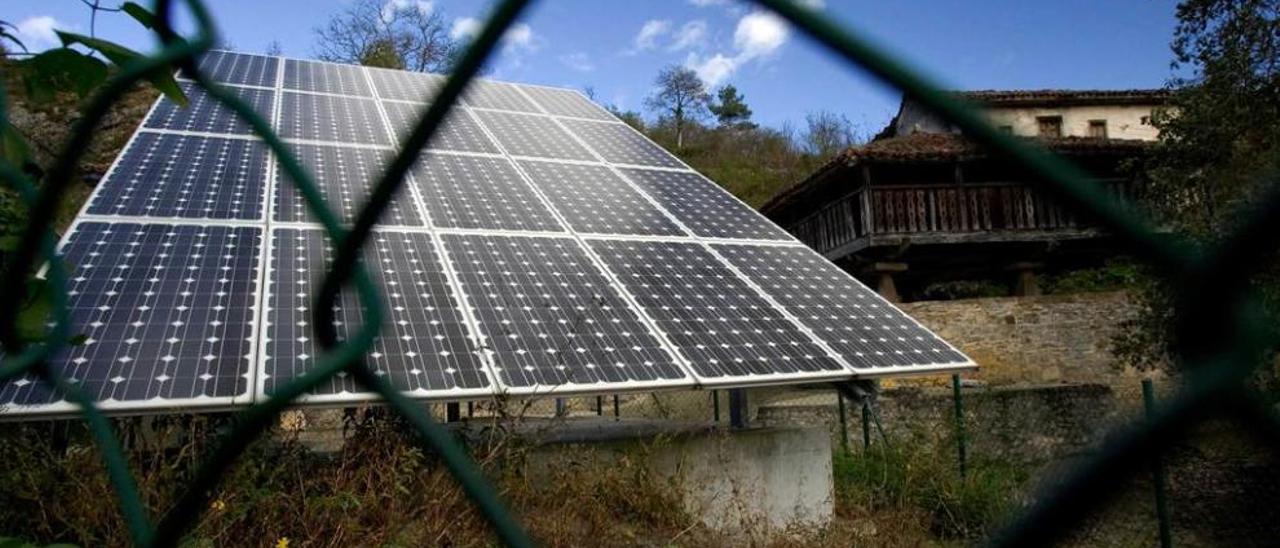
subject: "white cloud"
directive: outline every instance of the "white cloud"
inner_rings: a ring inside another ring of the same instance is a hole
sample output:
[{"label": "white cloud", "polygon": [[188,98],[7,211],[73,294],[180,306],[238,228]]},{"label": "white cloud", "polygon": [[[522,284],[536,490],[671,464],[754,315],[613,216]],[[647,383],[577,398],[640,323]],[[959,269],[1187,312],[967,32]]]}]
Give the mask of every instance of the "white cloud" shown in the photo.
[{"label": "white cloud", "polygon": [[739,52],[739,56],[744,56],[748,60],[771,53],[785,43],[789,36],[789,29],[786,21],[771,13],[757,11],[745,16],[739,21],[734,34],[734,43]]},{"label": "white cloud", "polygon": [[702,20],[694,20],[686,23],[677,31],[674,33],[672,42],[668,47],[668,51],[677,51],[690,48],[701,44],[705,39],[707,32],[707,23]]},{"label": "white cloud", "polygon": [[415,9],[424,15],[429,15],[434,9],[434,5],[432,1],[426,0],[387,0],[383,5],[381,12],[382,21],[390,21],[394,18],[396,13],[412,9]]},{"label": "white cloud", "polygon": [[54,32],[55,28],[69,28],[51,16],[33,16],[16,23],[16,35],[30,51],[36,52],[55,47],[60,46],[61,42]]},{"label": "white cloud", "polygon": [[453,40],[470,40],[477,36],[481,30],[482,24],[478,19],[471,17],[461,17],[455,19],[451,27],[449,35]]},{"label": "white cloud", "polygon": [[[512,52],[520,50],[527,51],[536,51],[540,46],[541,42],[530,26],[525,23],[516,23],[509,28],[503,36],[502,43],[505,51]],[[452,39],[467,41],[474,39],[482,31],[483,25],[481,21],[472,17],[461,17],[455,19],[451,26],[449,35]]]},{"label": "white cloud", "polygon": [[708,86],[717,86],[734,73],[737,69],[754,60],[764,58],[774,53],[786,43],[790,35],[790,30],[785,20],[771,13],[756,11],[743,16],[739,21],[734,32],[733,41],[733,54],[717,53],[708,57],[703,57],[691,54],[687,57],[685,65],[697,72]]},{"label": "white cloud", "polygon": [[730,75],[741,64],[735,59],[718,53],[710,57],[702,59],[692,53],[686,61],[686,66],[694,70],[703,81],[710,87],[715,87]]},{"label": "white cloud", "polygon": [[573,70],[581,72],[590,72],[595,70],[595,66],[591,60],[589,55],[583,52],[576,52],[568,54],[562,55],[557,59],[565,66]]},{"label": "white cloud", "polygon": [[671,22],[667,20],[648,20],[643,25],[633,40],[633,44],[631,49],[626,52],[632,54],[642,51],[656,48],[658,38],[668,33],[671,27]]}]

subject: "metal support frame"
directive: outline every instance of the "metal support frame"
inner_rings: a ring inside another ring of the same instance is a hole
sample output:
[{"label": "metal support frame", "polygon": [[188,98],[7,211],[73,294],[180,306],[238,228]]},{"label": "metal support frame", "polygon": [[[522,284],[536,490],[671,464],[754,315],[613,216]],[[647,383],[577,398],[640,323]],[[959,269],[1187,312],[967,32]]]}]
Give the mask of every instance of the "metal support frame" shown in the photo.
[{"label": "metal support frame", "polygon": [[729,405],[730,427],[734,429],[742,429],[747,427],[749,420],[748,401],[745,389],[738,388],[729,390]]},{"label": "metal support frame", "polygon": [[[1161,548],[1172,548],[1171,524],[1166,493],[1166,475],[1162,455],[1156,450],[1151,457],[1152,478],[1156,512],[1158,521],[1160,544]],[[1142,384],[1142,392],[1146,417],[1150,420],[1156,416],[1156,403],[1152,379],[1143,379]]]},{"label": "metal support frame", "polygon": [[862,412],[862,430],[864,451],[869,449],[871,442],[871,424],[873,419],[882,439],[887,445],[888,439],[872,408],[872,404],[879,391],[878,381],[872,380],[851,380],[833,384],[841,400],[841,419],[843,428],[845,415],[843,403],[846,398],[851,403],[861,408]]}]

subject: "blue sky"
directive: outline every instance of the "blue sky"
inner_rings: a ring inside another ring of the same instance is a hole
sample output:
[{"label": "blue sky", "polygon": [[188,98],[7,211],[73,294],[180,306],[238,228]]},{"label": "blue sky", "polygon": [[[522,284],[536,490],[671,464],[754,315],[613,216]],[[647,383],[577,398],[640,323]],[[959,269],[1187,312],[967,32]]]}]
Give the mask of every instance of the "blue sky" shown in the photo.
[{"label": "blue sky", "polygon": [[[659,69],[670,64],[688,65],[716,83],[732,83],[742,91],[760,123],[776,127],[789,122],[799,129],[807,112],[822,109],[843,113],[869,134],[879,130],[895,112],[899,94],[839,62],[777,18],[737,1],[715,0],[542,0],[528,13],[491,66],[491,78],[572,87],[593,86],[600,100],[639,111]],[[1168,42],[1174,25],[1174,2],[1166,0],[961,1],[804,0],[845,25],[866,34],[947,85],[959,89],[1014,88],[1120,88],[1161,86],[1170,74]],[[207,0],[226,39],[239,50],[260,51],[277,39],[288,56],[313,57],[314,30],[351,0]],[[90,11],[78,0],[8,0],[0,11],[0,19],[18,24],[28,45],[36,49],[51,45],[51,27],[88,33]],[[440,14],[450,29],[463,36],[487,10],[490,2],[478,0],[385,0],[408,9],[430,9]],[[150,38],[131,20],[119,14],[99,15],[97,35],[140,49],[150,48]]]}]

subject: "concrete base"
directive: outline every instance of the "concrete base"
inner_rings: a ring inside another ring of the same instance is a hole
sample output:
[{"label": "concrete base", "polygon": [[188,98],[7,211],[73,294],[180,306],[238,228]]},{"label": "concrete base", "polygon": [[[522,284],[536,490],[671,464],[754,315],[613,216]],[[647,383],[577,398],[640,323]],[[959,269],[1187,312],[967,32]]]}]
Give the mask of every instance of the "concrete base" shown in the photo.
[{"label": "concrete base", "polygon": [[725,435],[692,437],[661,452],[654,461],[661,471],[677,479],[684,491],[686,508],[691,514],[701,517],[704,524],[714,529],[727,532],[745,532],[763,528],[778,530],[819,527],[828,523],[834,511],[831,438],[824,427],[789,427],[738,431]]},{"label": "concrete base", "polygon": [[652,471],[681,489],[686,511],[709,527],[729,535],[821,527],[830,522],[834,509],[831,437],[826,428],[819,426],[764,428],[730,432],[701,425],[681,425],[668,422],[660,430],[661,441],[654,443],[655,421],[599,421],[588,419],[562,422],[553,429],[554,437],[536,449],[529,460],[534,476],[539,466],[565,466],[564,459],[604,461],[643,454]]}]

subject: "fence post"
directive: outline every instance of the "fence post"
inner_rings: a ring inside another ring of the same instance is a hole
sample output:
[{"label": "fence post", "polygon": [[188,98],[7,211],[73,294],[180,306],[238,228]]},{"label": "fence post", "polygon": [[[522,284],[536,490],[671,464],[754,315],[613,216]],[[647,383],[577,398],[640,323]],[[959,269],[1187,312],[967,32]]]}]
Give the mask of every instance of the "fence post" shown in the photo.
[{"label": "fence post", "polygon": [[966,477],[967,459],[966,434],[963,402],[961,386],[961,380],[959,374],[953,374],[952,380],[954,400],[955,432],[957,446],[959,471],[962,478]]},{"label": "fence post", "polygon": [[729,394],[730,427],[735,429],[746,428],[748,419],[747,400],[745,389],[730,389]]},{"label": "fence post", "polygon": [[[1160,544],[1163,548],[1170,548],[1172,544],[1170,519],[1166,495],[1166,479],[1162,456],[1157,452],[1152,455],[1151,460],[1155,501],[1156,511],[1158,520]],[[1142,382],[1142,389],[1145,412],[1148,419],[1152,419],[1155,414],[1155,398],[1152,381],[1145,378]]]},{"label": "fence post", "polygon": [[843,451],[847,456],[850,452],[847,428],[847,412],[845,399],[842,393],[836,392],[838,403],[839,423],[841,438],[841,445]]}]

